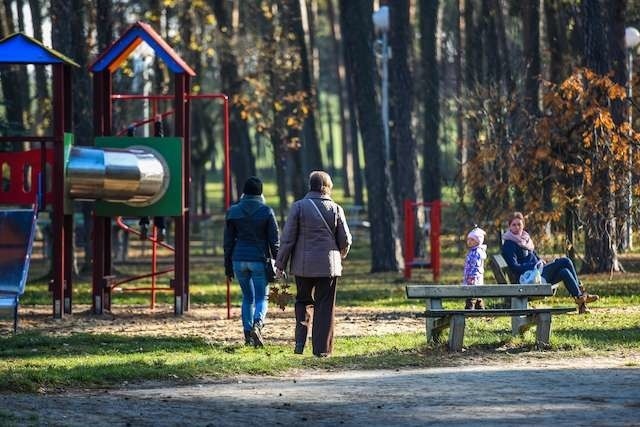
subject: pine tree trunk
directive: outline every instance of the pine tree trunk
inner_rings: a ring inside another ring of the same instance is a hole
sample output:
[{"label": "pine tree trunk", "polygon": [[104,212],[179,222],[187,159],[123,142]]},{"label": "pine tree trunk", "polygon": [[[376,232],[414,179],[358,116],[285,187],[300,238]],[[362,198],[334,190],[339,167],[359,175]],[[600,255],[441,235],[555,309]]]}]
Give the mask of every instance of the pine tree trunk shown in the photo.
[{"label": "pine tree trunk", "polygon": [[345,98],[347,97],[345,79],[345,68],[341,34],[339,25],[335,17],[334,0],[326,0],[327,13],[331,35],[331,43],[334,57],[332,63],[334,67],[335,79],[337,87],[336,91],[338,96],[338,116],[340,127],[342,163],[342,184],[343,192],[345,197],[351,197],[354,184],[352,144],[353,144],[348,131],[348,119],[350,112],[346,105]]},{"label": "pine tree trunk", "polygon": [[425,125],[423,152],[424,166],[423,164],[422,186],[424,200],[428,202],[441,199],[440,151],[438,137],[440,117],[439,106],[439,76],[436,49],[437,21],[439,0],[421,0],[420,7],[421,50],[422,68],[426,76],[424,90],[423,120]]},{"label": "pine tree trunk", "polygon": [[238,62],[233,50],[231,40],[233,36],[233,28],[226,0],[209,0],[217,22],[222,44],[220,56],[221,58],[220,71],[222,91],[230,97],[230,121],[229,138],[231,142],[230,147],[230,164],[232,173],[235,178],[236,194],[241,194],[244,183],[248,177],[256,174],[255,158],[251,149],[251,142],[248,125],[245,117],[243,105],[233,102],[234,98],[241,90],[242,81],[239,75]]},{"label": "pine tree trunk", "polygon": [[[600,195],[599,203],[586,213],[585,261],[582,270],[586,272],[610,272],[619,270],[616,246],[617,246],[616,229],[614,215],[614,201],[610,191],[611,180],[609,167],[596,161],[595,154],[591,160],[594,169],[594,187],[591,191]],[[608,51],[604,38],[605,27],[603,23],[602,11],[598,0],[582,0],[582,12],[585,33],[584,44],[584,65],[599,74],[605,74],[608,70]],[[594,146],[600,143],[596,140]],[[585,191],[590,191],[587,187]]]},{"label": "pine tree trunk", "polygon": [[376,104],[374,76],[375,65],[373,56],[371,36],[373,32],[371,16],[372,12],[371,3],[340,0],[340,11],[344,24],[342,28],[345,39],[345,45],[352,58],[352,66],[358,118],[365,151],[366,163],[365,169],[368,194],[368,211],[371,224],[370,232],[371,238],[371,266],[373,272],[384,271],[398,271],[402,261],[396,223],[397,219],[396,207],[393,197],[389,166],[385,160],[382,119]]},{"label": "pine tree trunk", "polygon": [[[393,125],[391,129],[391,146],[394,153],[395,160],[392,166],[394,187],[397,203],[402,204],[405,199],[416,201],[420,192],[420,177],[417,159],[418,153],[412,129],[413,97],[407,95],[414,93],[413,78],[409,65],[411,41],[411,29],[409,19],[409,2],[398,2],[391,5],[391,25],[390,44],[393,54],[390,61],[390,115]],[[399,208],[399,225],[403,225],[403,210]],[[433,101],[437,104],[438,100]]]}]

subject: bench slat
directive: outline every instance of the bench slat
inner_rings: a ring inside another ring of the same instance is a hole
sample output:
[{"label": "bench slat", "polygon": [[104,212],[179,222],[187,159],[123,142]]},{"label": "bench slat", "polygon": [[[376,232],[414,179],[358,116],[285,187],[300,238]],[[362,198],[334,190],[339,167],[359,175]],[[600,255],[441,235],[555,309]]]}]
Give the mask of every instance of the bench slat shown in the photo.
[{"label": "bench slat", "polygon": [[477,286],[445,285],[406,285],[406,293],[408,298],[464,298],[499,297],[551,296],[553,296],[553,290],[551,285],[512,285],[488,284]]},{"label": "bench slat", "polygon": [[443,317],[457,315],[463,315],[468,317],[497,316],[521,316],[542,313],[563,314],[573,312],[577,309],[574,307],[557,307],[555,308],[516,309],[496,309],[474,310],[466,310],[462,309],[458,310],[436,309],[428,310],[424,313],[426,317]]}]

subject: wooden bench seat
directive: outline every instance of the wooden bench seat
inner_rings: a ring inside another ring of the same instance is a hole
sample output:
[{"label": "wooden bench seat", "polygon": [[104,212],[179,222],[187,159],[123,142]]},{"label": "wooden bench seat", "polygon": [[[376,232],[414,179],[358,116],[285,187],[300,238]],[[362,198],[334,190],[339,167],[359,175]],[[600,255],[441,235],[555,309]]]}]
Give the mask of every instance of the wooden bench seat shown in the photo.
[{"label": "wooden bench seat", "polygon": [[[512,331],[513,335],[523,334],[529,327],[536,325],[536,344],[541,345],[549,345],[551,318],[552,314],[564,314],[576,311],[574,307],[548,308],[528,308],[528,302],[530,298],[539,298],[553,295],[552,285],[517,285],[489,284],[480,286],[440,285],[406,285],[407,298],[424,298],[426,302],[426,334],[428,342],[440,342],[441,332],[448,327],[450,329],[449,334],[448,346],[451,351],[461,351],[463,343],[465,322],[465,317],[485,317],[508,316],[512,317]],[[467,298],[509,298],[511,302],[511,308],[478,310],[458,309],[444,309],[442,303],[443,299],[465,299]]]}]

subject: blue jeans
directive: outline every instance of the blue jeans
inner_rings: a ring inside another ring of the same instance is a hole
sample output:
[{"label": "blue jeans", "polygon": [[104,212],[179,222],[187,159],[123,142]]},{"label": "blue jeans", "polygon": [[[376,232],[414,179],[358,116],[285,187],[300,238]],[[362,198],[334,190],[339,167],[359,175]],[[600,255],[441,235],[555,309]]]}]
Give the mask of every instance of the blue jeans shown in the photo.
[{"label": "blue jeans", "polygon": [[261,261],[233,261],[233,266],[234,274],[240,285],[243,294],[242,301],[242,320],[244,331],[250,331],[254,323],[258,321],[263,323],[266,316],[268,305],[268,284],[265,269],[265,262]]},{"label": "blue jeans", "polygon": [[573,297],[577,297],[581,295],[577,273],[573,264],[569,258],[563,257],[557,259],[550,263],[544,265],[542,275],[548,283],[553,284],[562,281],[567,290]]}]

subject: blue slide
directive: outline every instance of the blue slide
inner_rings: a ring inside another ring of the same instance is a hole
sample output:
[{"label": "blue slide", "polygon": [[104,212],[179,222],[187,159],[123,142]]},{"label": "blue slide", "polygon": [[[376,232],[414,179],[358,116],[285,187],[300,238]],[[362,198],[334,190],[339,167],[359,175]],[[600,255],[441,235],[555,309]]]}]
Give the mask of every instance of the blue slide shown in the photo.
[{"label": "blue slide", "polygon": [[14,333],[17,329],[17,315],[20,296],[24,293],[36,230],[37,209],[16,209],[14,210],[0,210],[0,309],[12,309],[14,318]]}]

